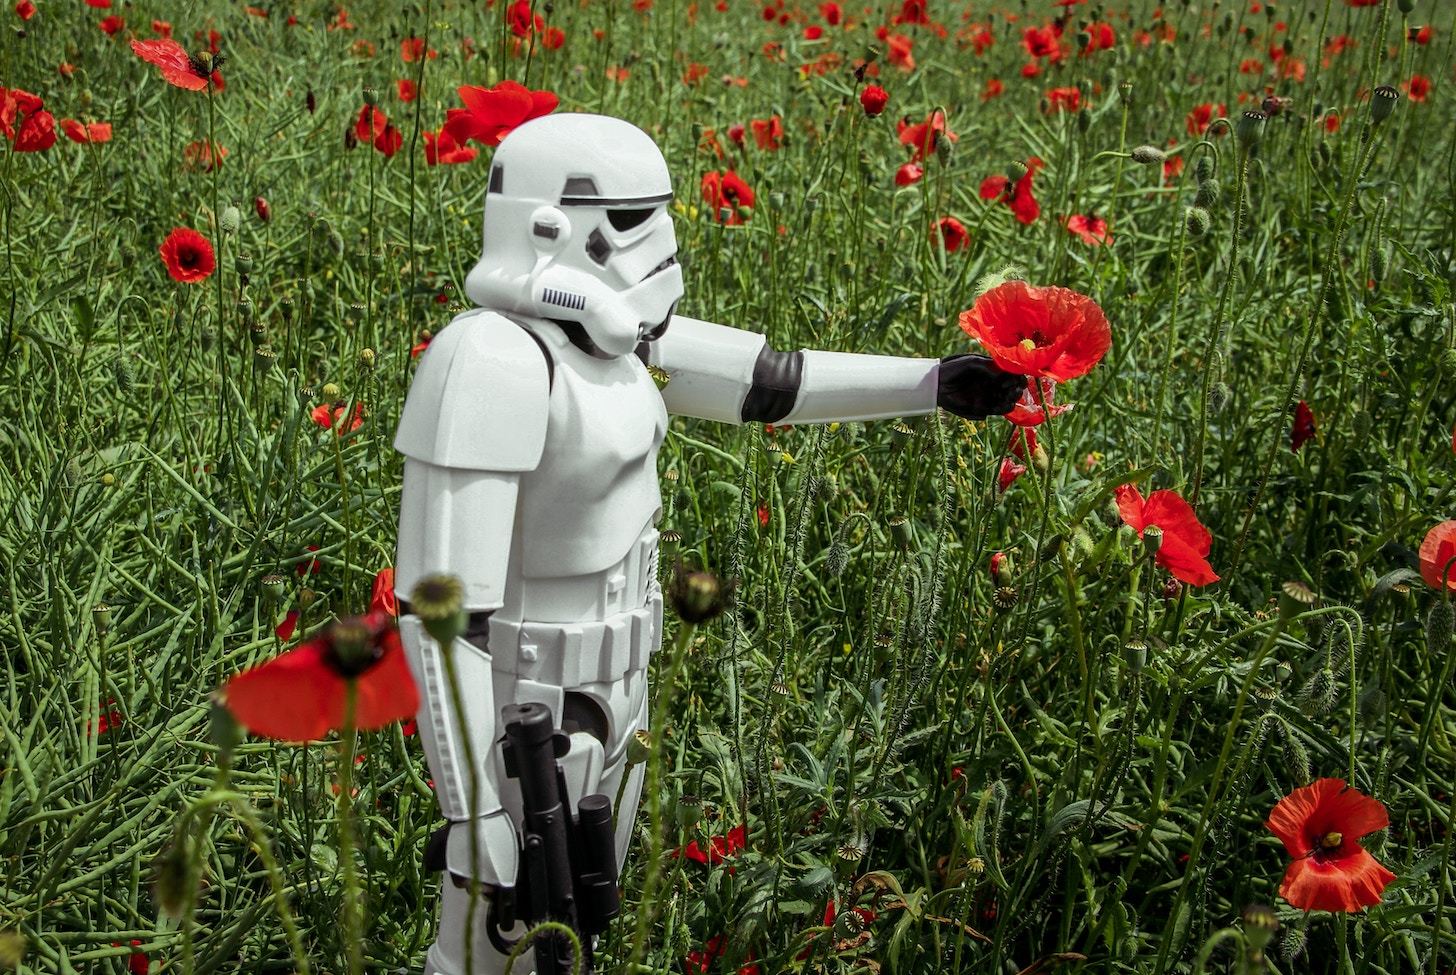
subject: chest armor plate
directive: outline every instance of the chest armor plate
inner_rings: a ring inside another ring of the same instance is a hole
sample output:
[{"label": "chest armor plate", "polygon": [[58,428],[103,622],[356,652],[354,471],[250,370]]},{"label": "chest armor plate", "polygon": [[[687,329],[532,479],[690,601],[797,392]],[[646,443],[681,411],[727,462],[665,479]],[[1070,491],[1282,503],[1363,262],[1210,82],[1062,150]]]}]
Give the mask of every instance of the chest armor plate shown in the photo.
[{"label": "chest armor plate", "polygon": [[520,569],[525,578],[559,578],[600,572],[624,560],[661,509],[655,459],[666,430],[667,414],[658,389],[635,355],[604,360],[587,355],[570,344],[551,345],[555,365],[544,451],[538,468],[522,477],[518,514]]}]

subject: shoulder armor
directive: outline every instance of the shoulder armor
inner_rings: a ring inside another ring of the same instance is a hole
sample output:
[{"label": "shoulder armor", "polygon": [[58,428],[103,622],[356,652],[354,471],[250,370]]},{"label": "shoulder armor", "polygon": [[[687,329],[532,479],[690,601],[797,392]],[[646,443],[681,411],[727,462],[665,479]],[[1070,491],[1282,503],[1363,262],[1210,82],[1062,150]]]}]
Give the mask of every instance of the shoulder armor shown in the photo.
[{"label": "shoulder armor", "polygon": [[537,339],[523,327],[494,312],[475,309],[458,317],[432,339],[422,358],[410,387],[394,442],[395,449],[406,456],[435,466],[458,469],[513,472],[534,470],[539,464],[545,440],[550,394],[550,363]]}]

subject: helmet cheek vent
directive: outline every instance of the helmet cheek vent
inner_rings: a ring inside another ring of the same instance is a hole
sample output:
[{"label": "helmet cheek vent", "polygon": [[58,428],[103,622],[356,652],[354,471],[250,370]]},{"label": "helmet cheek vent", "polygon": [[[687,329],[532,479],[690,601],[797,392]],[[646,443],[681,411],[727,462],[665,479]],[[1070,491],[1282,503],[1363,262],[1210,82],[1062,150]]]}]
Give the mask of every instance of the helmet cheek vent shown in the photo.
[{"label": "helmet cheek vent", "polygon": [[586,254],[598,265],[604,267],[608,258],[612,252],[612,247],[598,229],[593,231],[586,242]]}]

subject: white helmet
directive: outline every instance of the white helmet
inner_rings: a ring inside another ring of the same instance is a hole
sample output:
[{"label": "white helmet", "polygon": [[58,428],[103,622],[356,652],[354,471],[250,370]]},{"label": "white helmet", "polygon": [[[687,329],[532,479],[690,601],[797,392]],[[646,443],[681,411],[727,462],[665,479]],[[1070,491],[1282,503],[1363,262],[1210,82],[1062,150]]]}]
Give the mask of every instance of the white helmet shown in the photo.
[{"label": "white helmet", "polygon": [[486,197],[482,257],[466,278],[465,294],[480,306],[558,322],[577,345],[605,358],[630,354],[641,341],[654,339],[663,332],[683,289],[674,230],[666,208],[673,197],[666,162],[652,139],[636,126],[614,117],[570,113],[541,116],[512,131],[495,150]]}]

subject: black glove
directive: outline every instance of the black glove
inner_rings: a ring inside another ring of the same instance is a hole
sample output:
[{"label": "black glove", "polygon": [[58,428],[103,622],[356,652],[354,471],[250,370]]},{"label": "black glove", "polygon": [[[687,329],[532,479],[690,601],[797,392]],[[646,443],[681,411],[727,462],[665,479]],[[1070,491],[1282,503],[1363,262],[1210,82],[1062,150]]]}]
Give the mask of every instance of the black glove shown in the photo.
[{"label": "black glove", "polygon": [[984,355],[965,353],[944,357],[940,364],[937,400],[937,406],[964,418],[980,421],[991,415],[1002,415],[1011,411],[1027,388],[1027,378],[1023,375],[1005,372]]}]

